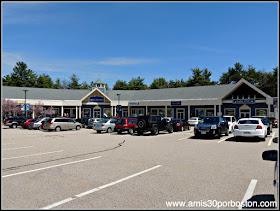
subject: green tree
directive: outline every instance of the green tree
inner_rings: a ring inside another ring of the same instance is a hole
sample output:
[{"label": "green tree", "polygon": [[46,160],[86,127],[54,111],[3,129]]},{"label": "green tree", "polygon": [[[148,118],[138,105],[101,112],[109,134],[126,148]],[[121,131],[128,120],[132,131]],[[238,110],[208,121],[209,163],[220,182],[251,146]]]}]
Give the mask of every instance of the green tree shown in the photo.
[{"label": "green tree", "polygon": [[81,84],[80,89],[90,89],[90,87],[87,83],[86,81],[85,81]]},{"label": "green tree", "polygon": [[150,86],[150,89],[155,89],[168,88],[168,82],[163,78],[162,77],[154,79]]},{"label": "green tree", "polygon": [[49,75],[43,73],[43,74],[39,76],[35,85],[35,87],[42,88],[54,88],[54,84],[52,80]]},{"label": "green tree", "polygon": [[37,79],[37,74],[35,73],[30,69],[28,69],[27,65],[23,62],[17,62],[15,67],[13,68],[13,72],[9,75],[4,76],[3,81],[3,85],[8,86],[27,87],[35,87]]},{"label": "green tree", "polygon": [[202,70],[201,70],[198,68],[193,68],[195,69],[191,69],[192,73],[192,77],[189,77],[189,78],[185,85],[188,86],[197,86],[214,85],[218,83],[214,81],[211,81],[210,76],[213,74],[206,68]]},{"label": "green tree", "polygon": [[80,89],[81,85],[79,83],[79,77],[75,74],[73,74],[69,77],[70,81],[68,85],[68,88],[73,89]]},{"label": "green tree", "polygon": [[128,84],[129,90],[143,90],[147,89],[147,85],[145,84],[144,83],[144,78],[140,78],[140,76],[136,77],[138,78],[134,78],[134,77],[130,80]]},{"label": "green tree", "polygon": [[243,65],[239,63],[235,63],[234,66],[235,67],[230,67],[228,68],[228,72],[222,74],[222,75],[219,80],[220,84],[224,84],[237,83],[240,79],[244,77],[245,73],[245,70],[243,69]]},{"label": "green tree", "polygon": [[128,85],[126,81],[117,80],[114,86],[113,85],[113,90],[128,90]]},{"label": "green tree", "polygon": [[56,89],[63,89],[63,86],[62,86],[60,78],[57,78],[55,82],[54,87]]}]

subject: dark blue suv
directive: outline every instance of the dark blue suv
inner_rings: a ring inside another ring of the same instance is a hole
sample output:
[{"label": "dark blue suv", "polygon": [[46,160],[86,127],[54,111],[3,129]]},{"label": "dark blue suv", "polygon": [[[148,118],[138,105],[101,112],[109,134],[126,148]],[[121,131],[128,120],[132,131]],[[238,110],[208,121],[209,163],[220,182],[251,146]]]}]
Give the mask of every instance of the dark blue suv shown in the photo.
[{"label": "dark blue suv", "polygon": [[205,116],[196,126],[195,124],[194,131],[195,137],[199,137],[202,135],[217,136],[219,139],[221,136],[221,134],[225,134],[227,137],[229,133],[229,128],[228,123],[226,119],[220,116]]}]

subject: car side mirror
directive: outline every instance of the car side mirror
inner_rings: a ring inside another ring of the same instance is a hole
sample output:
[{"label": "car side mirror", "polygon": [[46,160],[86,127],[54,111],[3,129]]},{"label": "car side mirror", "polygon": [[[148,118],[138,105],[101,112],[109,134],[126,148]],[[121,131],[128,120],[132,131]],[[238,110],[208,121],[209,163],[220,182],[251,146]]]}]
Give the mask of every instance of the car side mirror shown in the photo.
[{"label": "car side mirror", "polygon": [[263,160],[276,161],[277,161],[277,150],[266,150],[268,151],[264,151],[262,154],[262,156]]}]

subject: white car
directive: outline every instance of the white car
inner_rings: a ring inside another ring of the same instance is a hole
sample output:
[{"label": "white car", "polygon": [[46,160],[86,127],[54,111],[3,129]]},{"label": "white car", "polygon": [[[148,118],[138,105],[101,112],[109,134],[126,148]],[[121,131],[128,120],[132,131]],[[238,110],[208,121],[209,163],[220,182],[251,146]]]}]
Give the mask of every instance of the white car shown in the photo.
[{"label": "white car", "polygon": [[201,122],[201,118],[197,117],[191,117],[188,121],[189,125],[192,125],[193,126],[199,123],[200,120]]},{"label": "white car", "polygon": [[234,126],[236,125],[237,121],[235,117],[233,116],[224,116],[224,117],[228,122],[229,128],[229,132],[232,133],[233,133]]},{"label": "white car", "polygon": [[234,128],[234,135],[235,139],[239,139],[241,137],[256,137],[262,139],[264,142],[267,135],[267,126],[262,123],[261,119],[257,118],[242,118],[241,120],[240,118]]}]

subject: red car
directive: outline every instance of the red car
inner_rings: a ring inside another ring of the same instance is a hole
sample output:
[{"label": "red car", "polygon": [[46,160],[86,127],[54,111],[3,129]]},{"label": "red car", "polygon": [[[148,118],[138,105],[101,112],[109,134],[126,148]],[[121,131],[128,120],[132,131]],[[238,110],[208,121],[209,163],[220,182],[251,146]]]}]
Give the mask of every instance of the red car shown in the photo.
[{"label": "red car", "polygon": [[188,122],[184,121],[180,119],[172,119],[171,121],[173,126],[173,130],[176,131],[180,131],[189,130],[189,126]]},{"label": "red car", "polygon": [[138,122],[137,118],[119,118],[116,123],[115,126],[115,131],[116,131],[120,134],[124,131],[126,131],[131,134],[133,134],[135,126],[137,125],[137,120]]},{"label": "red car", "polygon": [[36,121],[36,119],[27,119],[21,126],[22,128],[27,129],[29,124]]}]

